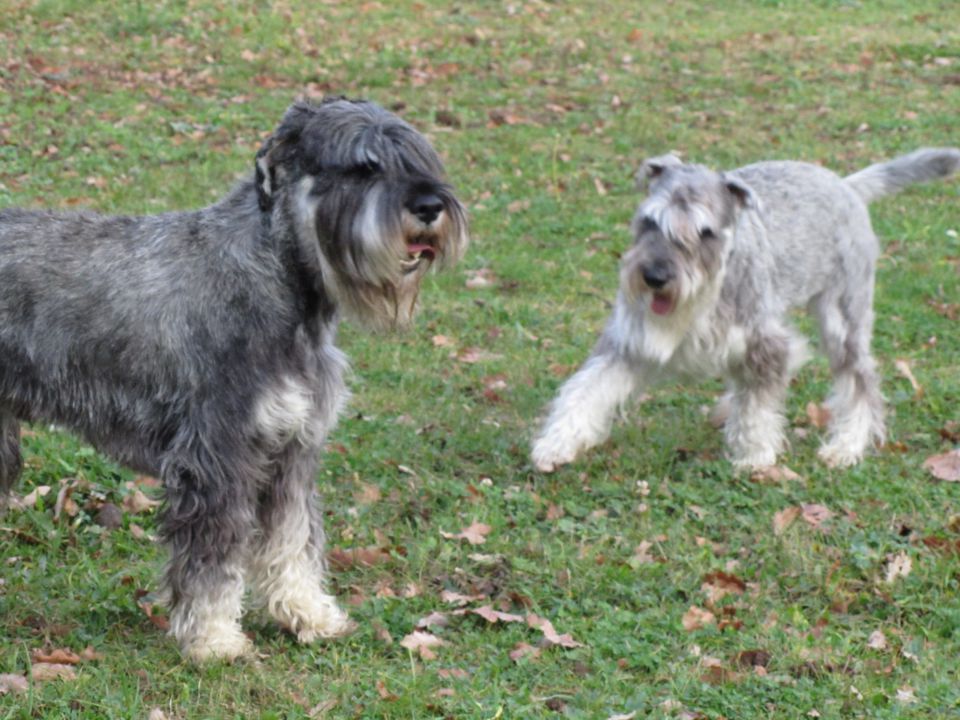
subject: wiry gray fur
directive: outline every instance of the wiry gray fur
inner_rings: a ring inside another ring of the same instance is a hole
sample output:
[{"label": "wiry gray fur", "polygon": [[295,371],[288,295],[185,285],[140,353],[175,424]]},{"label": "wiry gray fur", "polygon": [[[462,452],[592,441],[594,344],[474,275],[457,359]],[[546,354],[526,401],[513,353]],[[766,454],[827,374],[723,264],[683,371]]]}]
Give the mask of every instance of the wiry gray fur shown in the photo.
[{"label": "wiry gray fur", "polygon": [[202,210],[143,217],[112,217],[89,212],[0,211],[0,497],[11,488],[21,469],[17,420],[52,421],[74,429],[98,448],[130,467],[161,477],[166,490],[161,529],[172,554],[166,575],[174,634],[191,658],[234,657],[246,648],[238,624],[243,585],[262,586],[264,601],[279,620],[304,640],[346,629],[346,618],[323,591],[323,529],[314,486],[319,449],[345,399],[344,359],[333,343],[341,309],[376,327],[404,324],[412,313],[419,282],[431,263],[456,260],[467,242],[465,212],[444,180],[441,162],[427,141],[409,125],[373,103],[335,99],[316,105],[296,102],[257,155],[255,172],[219,202]]},{"label": "wiry gray fur", "polygon": [[874,270],[880,247],[871,227],[866,201],[918,182],[948,176],[960,167],[960,150],[926,149],[868,168],[844,179],[821,167],[799,162],[762,162],[723,174],[670,156],[651,158],[640,171],[642,180],[650,184],[650,195],[638,208],[632,226],[635,242],[622,259],[620,291],[608,325],[585,365],[564,384],[532,446],[532,458],[536,467],[547,472],[607,438],[616,409],[642,384],[677,375],[722,376],[730,387],[723,403],[729,452],[736,465],[750,467],[772,465],[784,443],[782,407],[789,378],[804,359],[803,342],[789,324],[788,310],[806,307],[818,321],[822,343],[834,375],[830,432],[820,456],[832,465],[857,463],[869,445],[884,438],[883,405],[870,348]]}]

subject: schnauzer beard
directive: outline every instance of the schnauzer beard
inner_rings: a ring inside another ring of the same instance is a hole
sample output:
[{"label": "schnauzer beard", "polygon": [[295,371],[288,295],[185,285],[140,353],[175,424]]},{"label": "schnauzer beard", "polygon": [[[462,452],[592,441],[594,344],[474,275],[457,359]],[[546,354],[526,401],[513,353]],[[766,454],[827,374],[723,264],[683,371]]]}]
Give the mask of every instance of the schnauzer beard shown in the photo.
[{"label": "schnauzer beard", "polygon": [[635,345],[631,350],[633,354],[661,365],[669,363],[683,342],[711,332],[709,327],[701,327],[702,322],[708,322],[710,311],[716,307],[723,281],[725,264],[712,268],[679,252],[675,254],[676,276],[665,289],[672,300],[673,308],[668,315],[658,315],[650,310],[654,292],[644,281],[642,269],[645,251],[644,245],[636,245],[624,255],[620,273],[621,295],[623,299],[614,315],[614,322],[631,324],[640,332],[622,333],[619,337],[630,338]]},{"label": "schnauzer beard", "polygon": [[[463,209],[456,201],[448,198],[440,215],[431,224],[425,224],[396,201],[395,194],[381,183],[372,185],[351,218],[342,214],[350,210],[340,207],[334,223],[328,223],[321,219],[323,199],[311,193],[315,182],[310,176],[300,180],[296,203],[299,235],[310,245],[319,249],[317,260],[325,291],[346,316],[372,330],[404,329],[409,326],[415,313],[421,281],[433,265],[444,266],[455,263],[463,253],[467,242],[466,224]],[[434,249],[435,258],[422,258],[411,267],[408,248],[413,244],[428,245]],[[338,257],[331,256],[330,249],[341,248]]]}]

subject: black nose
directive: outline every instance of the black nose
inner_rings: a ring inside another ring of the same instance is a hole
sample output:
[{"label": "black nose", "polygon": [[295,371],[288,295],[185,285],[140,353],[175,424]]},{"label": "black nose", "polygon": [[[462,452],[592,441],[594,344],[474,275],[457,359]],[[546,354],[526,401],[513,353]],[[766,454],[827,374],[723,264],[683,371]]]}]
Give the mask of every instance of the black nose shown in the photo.
[{"label": "black nose", "polygon": [[643,268],[642,275],[645,282],[650,288],[656,290],[661,288],[672,279],[672,272],[667,264],[657,262],[649,266]]},{"label": "black nose", "polygon": [[422,222],[427,225],[431,224],[439,215],[442,211],[444,207],[442,200],[436,195],[431,193],[425,193],[415,197],[408,205],[408,209]]}]

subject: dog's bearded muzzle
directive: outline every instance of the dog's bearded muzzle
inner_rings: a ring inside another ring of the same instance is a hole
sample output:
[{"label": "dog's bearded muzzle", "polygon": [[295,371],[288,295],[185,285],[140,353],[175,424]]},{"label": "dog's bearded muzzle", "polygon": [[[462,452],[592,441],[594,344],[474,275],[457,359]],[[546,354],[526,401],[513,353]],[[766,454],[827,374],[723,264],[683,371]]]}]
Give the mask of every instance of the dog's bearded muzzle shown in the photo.
[{"label": "dog's bearded muzzle", "polygon": [[677,273],[671,262],[664,259],[647,256],[635,247],[625,253],[621,266],[621,284],[628,296],[636,302],[647,304],[654,314],[664,316],[671,314],[677,305],[679,294]]}]

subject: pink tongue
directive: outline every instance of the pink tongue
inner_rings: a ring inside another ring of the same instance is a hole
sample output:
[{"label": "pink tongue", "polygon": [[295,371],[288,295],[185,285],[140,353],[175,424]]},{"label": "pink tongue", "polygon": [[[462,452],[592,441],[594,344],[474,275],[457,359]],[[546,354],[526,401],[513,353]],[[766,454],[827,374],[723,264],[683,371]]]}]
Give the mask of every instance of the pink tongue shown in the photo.
[{"label": "pink tongue", "polygon": [[431,259],[435,257],[435,250],[431,245],[411,243],[407,245],[408,253],[412,256],[419,253]]},{"label": "pink tongue", "polygon": [[658,294],[654,294],[651,306],[651,308],[655,314],[662,315],[668,314],[672,309],[672,301],[670,297]]}]

